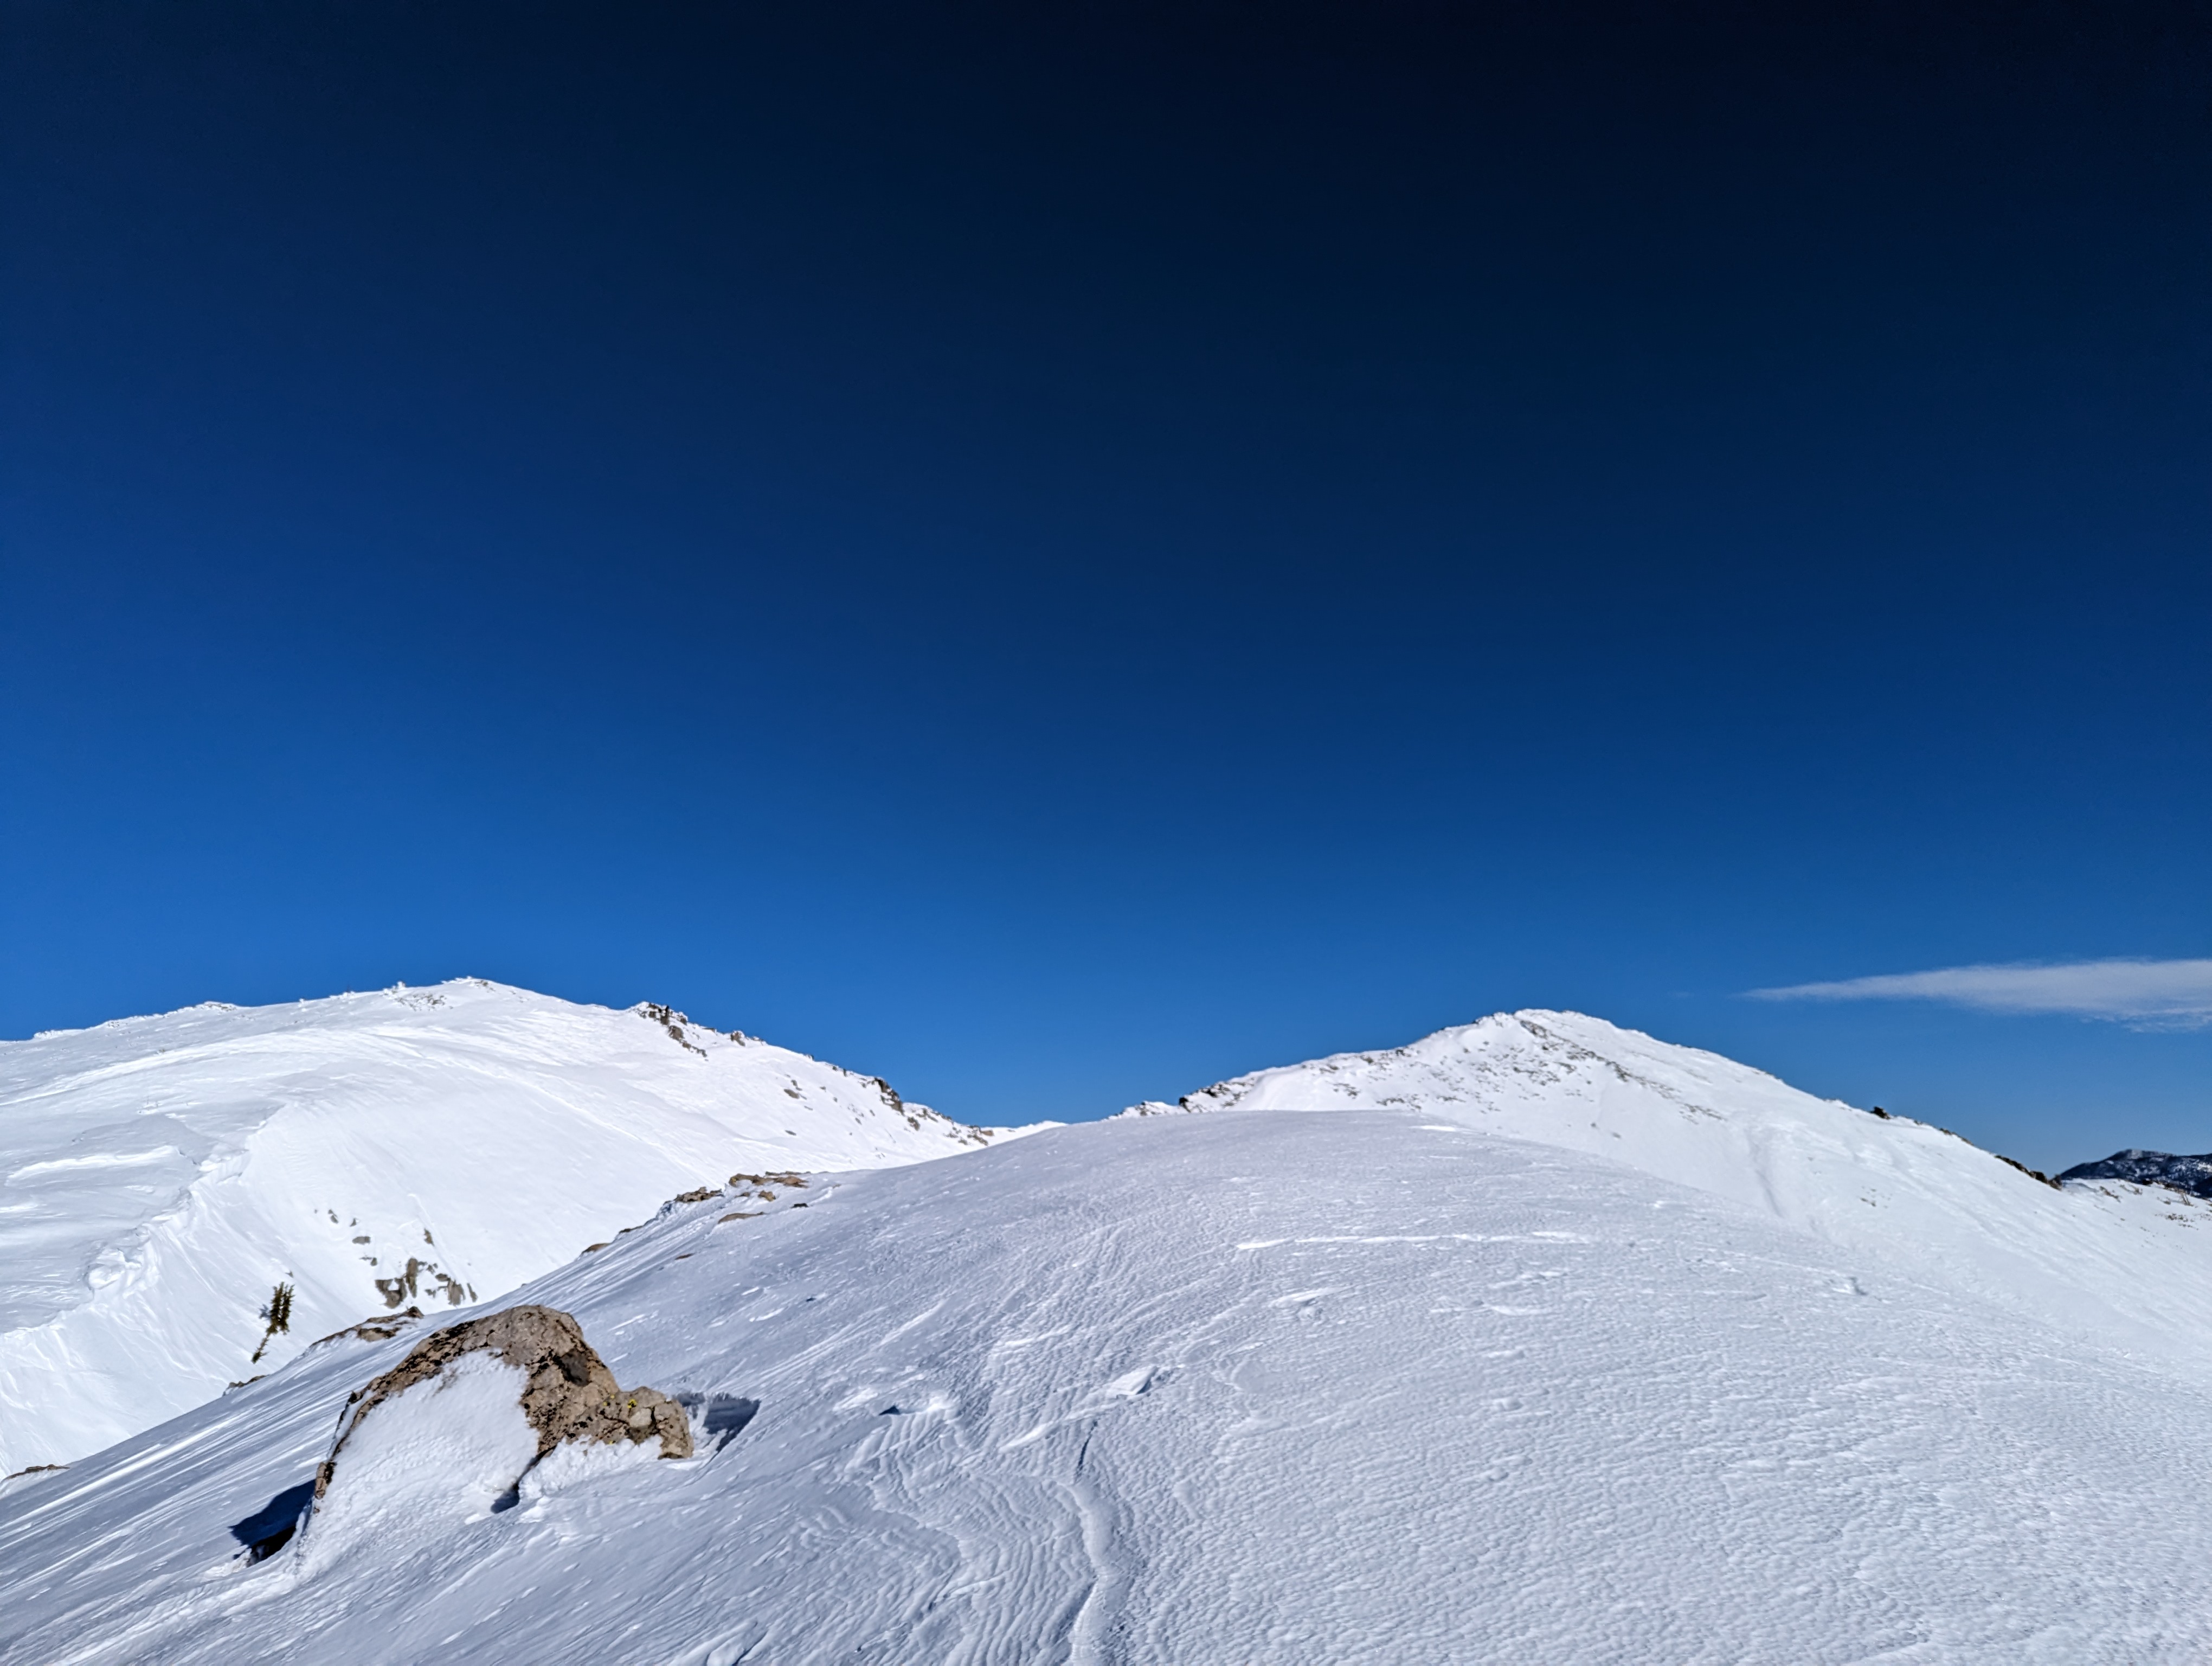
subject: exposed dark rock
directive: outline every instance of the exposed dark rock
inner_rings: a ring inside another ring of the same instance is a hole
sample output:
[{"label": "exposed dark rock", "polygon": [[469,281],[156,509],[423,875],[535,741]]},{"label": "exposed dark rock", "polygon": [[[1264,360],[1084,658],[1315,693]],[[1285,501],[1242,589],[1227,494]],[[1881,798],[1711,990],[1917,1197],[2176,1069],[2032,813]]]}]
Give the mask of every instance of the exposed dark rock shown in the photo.
[{"label": "exposed dark rock", "polygon": [[473,1290],[441,1270],[436,1263],[410,1256],[402,1272],[390,1279],[379,1279],[372,1281],[390,1308],[397,1309],[402,1300],[417,1298],[422,1292],[420,1286],[426,1281],[445,1294],[451,1306],[459,1306],[475,1298]]},{"label": "exposed dark rock", "polygon": [[423,1341],[396,1367],[354,1393],[342,1418],[339,1434],[315,1477],[315,1498],[324,1497],[350,1435],[374,1406],[437,1375],[467,1353],[487,1352],[526,1373],[520,1408],[538,1436],[537,1459],[567,1440],[590,1443],[640,1442],[659,1435],[664,1457],[690,1457],[693,1449],[690,1421],[682,1406],[649,1387],[624,1390],[590,1346],[573,1316],[548,1306],[521,1305],[436,1332]]},{"label": "exposed dark rock", "polygon": [[2056,1188],[2060,1183],[2051,1179],[2042,1171],[2030,1168],[2016,1160],[2002,1154],[1993,1152],[1997,1159],[2041,1183]]},{"label": "exposed dark rock", "polygon": [[2212,1154],[2179,1155],[2129,1148],[2098,1161],[2079,1164],[2059,1174],[2058,1182],[2111,1180],[2161,1186],[2201,1198],[2212,1198]]},{"label": "exposed dark rock", "polygon": [[386,1316],[373,1317],[323,1337],[311,1347],[319,1348],[326,1344],[349,1338],[373,1341],[389,1340],[414,1322],[421,1320],[424,1316],[419,1308],[410,1306],[403,1312]]},{"label": "exposed dark rock", "polygon": [[707,1056],[705,1050],[690,1041],[687,1032],[690,1026],[688,1017],[664,1004],[645,1002],[632,1009],[648,1021],[662,1026],[670,1038],[686,1049],[703,1058]]}]

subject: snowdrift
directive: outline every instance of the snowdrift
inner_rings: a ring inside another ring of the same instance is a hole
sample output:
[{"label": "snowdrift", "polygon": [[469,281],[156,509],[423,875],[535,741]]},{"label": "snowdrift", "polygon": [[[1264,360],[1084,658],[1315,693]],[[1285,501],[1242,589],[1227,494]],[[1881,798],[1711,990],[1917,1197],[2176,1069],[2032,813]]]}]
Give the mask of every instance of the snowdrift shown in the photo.
[{"label": "snowdrift", "polygon": [[[499,1296],[643,1218],[674,1193],[719,1183],[734,1170],[872,1168],[967,1150],[993,1137],[902,1101],[885,1084],[780,1048],[703,1029],[659,1006],[617,1012],[469,980],[250,1010],[212,1005],[0,1046],[0,1472],[74,1459],[160,1421],[292,1356],[305,1341],[374,1313],[447,1310]],[[264,1312],[278,1285],[290,1286],[289,1329],[271,1334]]]},{"label": "snowdrift", "polygon": [[[538,1480],[506,1511],[422,1511],[323,1564],[307,1545],[252,1562],[247,1541],[315,1472],[349,1393],[394,1365],[419,1336],[340,1336],[275,1374],[59,1474],[18,1480],[0,1500],[0,1657],[45,1663],[528,1662],[583,1657],[653,1666],[823,1662],[2198,1662],[2212,1654],[2212,1504],[2189,1457],[2212,1409],[2205,1374],[2172,1355],[2132,1353],[1978,1291],[1990,1266],[1959,1282],[1903,1237],[1820,1236],[1767,1203],[1683,1186],[1599,1153],[1477,1131],[1426,1107],[1122,1119],[777,1194],[686,1203],[520,1293],[570,1312],[620,1378],[757,1412],[689,1459],[568,1468]],[[2130,1204],[2016,1177],[2021,1197],[2135,1234]],[[1878,1128],[1906,1140],[1911,1173],[2002,1166],[1933,1132]]]}]

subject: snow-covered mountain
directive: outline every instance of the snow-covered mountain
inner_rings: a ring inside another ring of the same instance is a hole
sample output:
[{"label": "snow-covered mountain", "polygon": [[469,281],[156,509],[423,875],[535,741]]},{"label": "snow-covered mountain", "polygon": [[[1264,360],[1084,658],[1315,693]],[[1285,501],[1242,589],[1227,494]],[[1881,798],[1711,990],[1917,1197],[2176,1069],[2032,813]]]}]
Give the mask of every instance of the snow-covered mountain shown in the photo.
[{"label": "snow-covered mountain", "polygon": [[1534,1010],[1497,1015],[1385,1052],[1343,1055],[1247,1075],[1189,1094],[1176,1104],[1146,1104],[1123,1114],[1138,1117],[1182,1112],[1403,1109],[1435,1121],[1597,1156],[1741,1204],[1840,1247],[1892,1250],[1911,1257],[1929,1279],[2099,1341],[2212,1369],[2212,1213],[2172,1190],[2111,1184],[2059,1186],[1938,1128],[1814,1097],[1753,1067],[1576,1013]]},{"label": "snow-covered mountain", "polygon": [[[647,1215],[672,1193],[722,1183],[732,1172],[877,1167],[968,1150],[994,1137],[902,1101],[886,1084],[754,1039],[712,1032],[661,1006],[611,1012],[476,980],[251,1009],[214,1005],[0,1044],[0,1472],[73,1459],[164,1420],[289,1358],[307,1341],[376,1312],[453,1307],[501,1295]],[[270,1335],[264,1313],[278,1285],[290,1286],[289,1330]]]},{"label": "snow-covered mountain", "polygon": [[[60,1472],[17,1477],[0,1497],[0,1658],[46,1663],[528,1662],[575,1657],[654,1666],[825,1662],[1710,1662],[2152,1663],[2212,1658],[2212,1501],[2189,1458],[2212,1410],[2212,1359],[2187,1335],[2212,1308],[2212,1211],[2172,1190],[2107,1180],[2055,1189],[1941,1131],[1808,1097],[1759,1073],[1572,1015],[1526,1012],[1444,1033],[1408,1049],[1259,1073],[1166,1107],[918,1164],[685,1200],[510,1297],[569,1311],[619,1381],[756,1412],[732,1433],[701,1422],[694,1456],[547,1466],[504,1511],[466,1506],[471,1475],[437,1508],[354,1500],[389,1530],[299,1541],[257,1564],[248,1553],[311,1487],[349,1395],[395,1365],[438,1321],[350,1330],[260,1380]],[[408,1474],[408,1499],[434,1501],[435,1477]]]}]

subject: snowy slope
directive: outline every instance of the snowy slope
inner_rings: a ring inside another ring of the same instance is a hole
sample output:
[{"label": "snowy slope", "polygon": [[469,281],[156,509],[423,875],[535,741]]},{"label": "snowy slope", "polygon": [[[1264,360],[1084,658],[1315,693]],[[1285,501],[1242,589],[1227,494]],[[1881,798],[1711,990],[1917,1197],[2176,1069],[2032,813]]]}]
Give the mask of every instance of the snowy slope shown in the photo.
[{"label": "snowy slope", "polygon": [[[346,1393],[395,1362],[411,1340],[331,1341],[278,1373],[58,1474],[16,1481],[0,1501],[0,1658],[28,1663],[519,1663],[578,1658],[646,1666],[791,1666],[814,1662],[1531,1663],[2160,1663],[2212,1657],[2212,1499],[2190,1459],[2212,1408],[2204,1372],[2101,1345],[1938,1278],[1909,1240],[1816,1236],[1768,1203],[1683,1187],[1596,1153],[1478,1132],[1459,1106],[1120,1120],[787,1191],[760,1218],[732,1220],[726,1198],[682,1206],[525,1292],[574,1313],[622,1380],[757,1399],[753,1422],[696,1459],[572,1468],[501,1514],[422,1508],[411,1535],[279,1554],[248,1566],[230,1529],[313,1474]],[[1876,1175],[1990,1159],[1905,1128],[1906,1147]]]},{"label": "snowy slope", "polygon": [[1125,1116],[1227,1110],[1409,1110],[1434,1121],[1595,1155],[1738,1202],[1842,1248],[1893,1250],[1911,1257],[1917,1275],[2100,1342],[2164,1356],[2212,1374],[2212,1209],[2169,1189],[2109,1183],[2054,1187],[1942,1130],[1902,1117],[1885,1118],[1802,1092],[1770,1075],[1713,1054],[1674,1045],[1582,1014],[1534,1010],[1491,1017],[1387,1052],[1344,1055],[1253,1073],[1188,1095],[1177,1104],[1145,1104]]},{"label": "snowy slope", "polygon": [[[661,1008],[614,1012],[465,979],[446,984],[249,1010],[214,1005],[0,1044],[0,1472],[75,1458],[165,1419],[289,1356],[306,1341],[371,1314],[415,1305],[438,1310],[510,1290],[647,1215],[670,1195],[744,1170],[871,1167],[945,1155],[991,1137],[899,1100],[885,1085],[793,1052],[692,1026]],[[266,1330],[258,1313],[280,1280],[296,1286],[290,1329],[252,1361]]]}]

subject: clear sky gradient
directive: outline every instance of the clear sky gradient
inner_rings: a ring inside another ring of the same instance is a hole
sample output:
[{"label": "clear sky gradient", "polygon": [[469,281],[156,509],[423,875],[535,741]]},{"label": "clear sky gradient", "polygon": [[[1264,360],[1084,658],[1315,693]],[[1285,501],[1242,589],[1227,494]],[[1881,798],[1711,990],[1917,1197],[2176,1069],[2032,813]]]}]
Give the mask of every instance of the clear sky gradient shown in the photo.
[{"label": "clear sky gradient", "polygon": [[649,998],[860,1067],[969,1120],[1091,1116],[1259,1066],[1400,1041],[1502,1007],[1567,1006],[1745,1059],[1810,1089],[1926,1117],[2044,1167],[2133,1146],[2212,1149],[2212,1031],[1929,998],[1753,1000],[1746,992],[1989,964],[2212,955],[2211,27],[2202,9],[2102,7],[88,5],[28,0],[1,47],[0,1035],[216,999],[252,1003],[471,973],[614,1005]]}]

